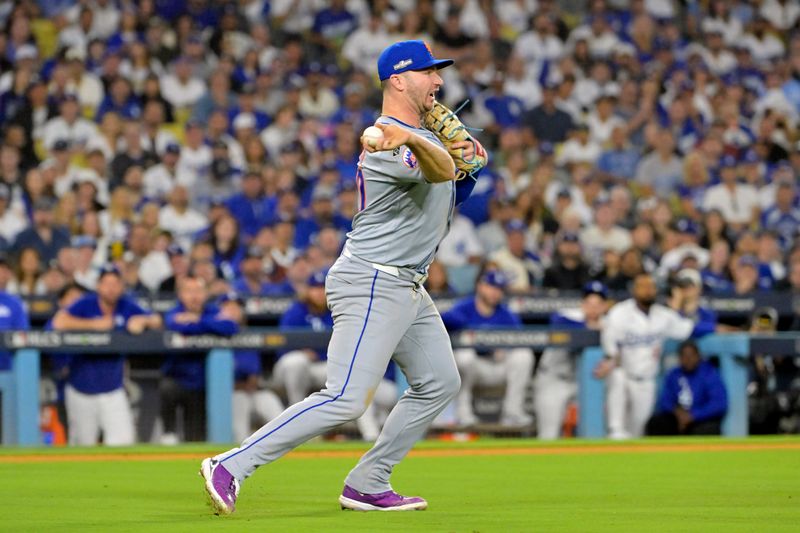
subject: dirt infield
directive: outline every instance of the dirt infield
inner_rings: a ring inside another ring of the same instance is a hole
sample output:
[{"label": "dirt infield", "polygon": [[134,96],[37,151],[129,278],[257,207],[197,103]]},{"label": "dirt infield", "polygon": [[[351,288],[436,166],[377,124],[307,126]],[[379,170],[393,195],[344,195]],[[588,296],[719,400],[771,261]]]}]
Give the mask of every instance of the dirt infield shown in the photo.
[{"label": "dirt infield", "polygon": [[[446,448],[412,450],[410,457],[438,457],[540,455],[585,455],[647,453],[716,452],[733,451],[800,450],[800,442],[750,443],[742,442],[728,443],[681,444],[637,444],[569,446],[500,447]],[[209,451],[208,453],[190,452],[176,452],[152,453],[148,452],[72,453],[57,454],[43,453],[22,453],[11,455],[0,455],[0,464],[85,462],[148,461],[199,460],[218,452]],[[332,458],[359,458],[365,450],[297,450],[287,455],[287,459]]]}]

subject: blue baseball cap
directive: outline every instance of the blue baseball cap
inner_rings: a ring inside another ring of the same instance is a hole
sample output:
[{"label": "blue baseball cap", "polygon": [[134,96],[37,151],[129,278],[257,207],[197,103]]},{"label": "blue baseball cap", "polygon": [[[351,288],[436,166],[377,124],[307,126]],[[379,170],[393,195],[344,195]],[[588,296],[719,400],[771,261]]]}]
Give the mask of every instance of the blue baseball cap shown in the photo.
[{"label": "blue baseball cap", "polygon": [[178,243],[173,243],[168,246],[166,251],[168,256],[171,257],[182,255],[185,255],[185,251]]},{"label": "blue baseball cap", "polygon": [[310,287],[325,287],[326,271],[317,271],[310,276],[307,281],[307,285]]},{"label": "blue baseball cap", "polygon": [[516,219],[511,219],[505,226],[506,232],[525,232],[528,228],[526,224],[522,220]]},{"label": "blue baseball cap", "polygon": [[106,275],[112,274],[121,279],[121,273],[117,266],[112,263],[108,263],[103,265],[99,269],[99,274],[98,279],[102,279]]},{"label": "blue baseball cap", "polygon": [[421,40],[410,40],[398,42],[384,49],[377,61],[379,77],[381,81],[388,79],[392,75],[411,70],[422,70],[432,67],[439,69],[452,65],[455,61],[451,59],[436,59],[427,43]]},{"label": "blue baseball cap", "polygon": [[592,281],[585,284],[583,288],[583,295],[588,296],[594,294],[601,296],[603,299],[607,299],[608,293],[606,286],[602,282],[598,281]]},{"label": "blue baseball cap", "polygon": [[504,289],[508,285],[509,281],[508,277],[500,270],[487,270],[480,279],[481,282],[491,285],[498,288]]},{"label": "blue baseball cap", "polygon": [[72,237],[70,244],[71,247],[78,248],[84,247],[95,248],[97,243],[96,239],[89,235],[80,235]]},{"label": "blue baseball cap", "polygon": [[735,156],[727,154],[721,158],[720,163],[721,168],[731,168],[737,166],[738,162]]}]

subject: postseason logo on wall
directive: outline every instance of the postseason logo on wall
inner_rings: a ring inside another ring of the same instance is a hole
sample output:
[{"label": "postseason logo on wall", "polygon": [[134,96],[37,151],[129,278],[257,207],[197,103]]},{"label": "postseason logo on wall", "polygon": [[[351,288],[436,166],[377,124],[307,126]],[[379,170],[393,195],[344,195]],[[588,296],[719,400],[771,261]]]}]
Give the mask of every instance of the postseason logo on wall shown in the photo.
[{"label": "postseason logo on wall", "polygon": [[4,335],[4,343],[7,347],[14,348],[24,348],[34,346],[45,348],[58,347],[62,345],[62,338],[61,334],[57,332],[47,331],[35,332],[37,331],[17,331],[15,332],[9,332]]}]

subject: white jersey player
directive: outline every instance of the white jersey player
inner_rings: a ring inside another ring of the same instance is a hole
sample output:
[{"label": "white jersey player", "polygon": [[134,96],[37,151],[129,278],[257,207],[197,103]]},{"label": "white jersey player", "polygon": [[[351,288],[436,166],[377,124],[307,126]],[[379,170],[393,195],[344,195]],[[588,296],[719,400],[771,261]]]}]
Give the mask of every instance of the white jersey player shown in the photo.
[{"label": "white jersey player", "polygon": [[653,409],[656,391],[656,377],[658,373],[663,346],[666,339],[684,340],[690,336],[694,329],[694,322],[668,307],[656,303],[657,289],[653,276],[641,273],[634,281],[633,298],[620,302],[611,308],[601,331],[601,343],[606,356],[594,371],[597,378],[606,378],[607,396],[608,436],[613,439],[622,439],[641,436]]},{"label": "white jersey player", "polygon": [[[563,347],[549,347],[544,350],[538,366],[534,382],[534,400],[538,438],[548,440],[559,438],[569,402],[575,398],[577,391],[575,364],[575,352]],[[600,330],[608,307],[606,288],[600,281],[592,281],[583,287],[583,299],[579,308],[566,309],[553,313],[550,320],[550,327],[555,330],[574,329]]]}]

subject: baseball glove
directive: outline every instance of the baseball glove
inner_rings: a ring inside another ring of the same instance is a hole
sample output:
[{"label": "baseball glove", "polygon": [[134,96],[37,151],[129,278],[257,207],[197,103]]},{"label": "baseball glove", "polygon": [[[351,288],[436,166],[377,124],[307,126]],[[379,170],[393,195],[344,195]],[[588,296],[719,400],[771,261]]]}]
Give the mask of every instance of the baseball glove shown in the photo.
[{"label": "baseball glove", "polygon": [[[468,176],[475,180],[479,171],[488,163],[488,156],[481,144],[470,135],[464,125],[453,111],[439,102],[435,102],[433,107],[424,117],[424,126],[438,137],[454,160],[457,170],[458,180]],[[472,158],[468,160],[463,158],[463,148],[452,148],[453,144],[460,141],[467,141],[473,143],[475,149]]]}]

